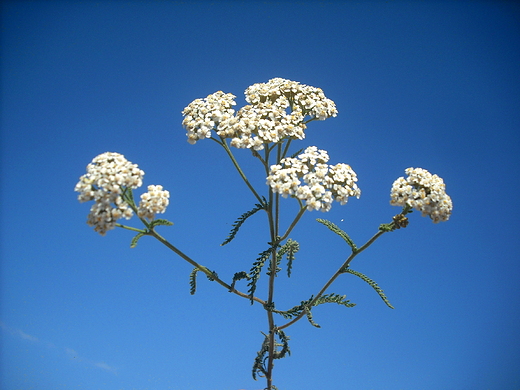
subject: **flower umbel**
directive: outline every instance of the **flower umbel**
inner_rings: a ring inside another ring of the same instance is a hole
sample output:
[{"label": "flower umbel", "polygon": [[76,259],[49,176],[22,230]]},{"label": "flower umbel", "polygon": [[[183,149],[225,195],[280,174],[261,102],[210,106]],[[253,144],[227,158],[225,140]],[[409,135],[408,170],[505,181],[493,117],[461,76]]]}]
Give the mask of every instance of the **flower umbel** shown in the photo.
[{"label": "flower umbel", "polygon": [[278,165],[272,165],[266,183],[271,186],[272,191],[286,197],[291,196],[306,202],[307,210],[320,210],[324,212],[329,211],[334,200],[343,205],[347,203],[348,197],[353,196],[360,197],[361,192],[357,185],[357,175],[348,164],[327,165],[329,157],[326,151],[320,150],[313,145],[295,158],[283,158]]},{"label": "flower umbel", "polygon": [[79,202],[95,201],[88,216],[87,224],[94,227],[94,230],[104,236],[107,231],[115,228],[117,220],[121,218],[131,219],[133,211],[123,199],[122,195],[125,188],[135,189],[141,186],[144,173],[137,165],[130,162],[122,155],[117,153],[106,152],[96,157],[87,165],[87,173],[81,177],[75,187],[75,191],[80,193],[78,197]]},{"label": "flower umbel", "polygon": [[307,123],[313,120],[324,120],[337,114],[337,109],[333,101],[326,98],[321,89],[301,84],[297,82],[280,78],[274,78],[265,83],[254,84],[245,90],[246,100],[249,104],[243,107],[234,116],[234,111],[231,107],[235,104],[234,95],[217,92],[204,99],[196,99],[183,110],[184,119],[182,124],[187,130],[188,142],[194,144],[197,140],[211,137],[211,130],[215,130],[218,136],[222,138],[231,138],[231,145],[238,148],[252,148],[259,151],[264,148],[265,144],[279,142],[285,139],[305,139],[304,131]]},{"label": "flower umbel", "polygon": [[[204,99],[196,99],[185,108],[182,113],[184,117],[182,124],[186,129],[189,144],[195,144],[197,140],[211,137],[211,130],[220,127],[221,123],[225,123],[233,117],[234,111],[231,107],[236,104],[234,100],[235,96],[232,94],[219,91],[208,96]],[[225,131],[221,134],[225,138]],[[227,126],[221,125],[225,128]]]},{"label": "flower umbel", "polygon": [[452,211],[452,201],[445,191],[445,185],[442,179],[438,175],[433,175],[425,169],[419,168],[408,168],[404,171],[409,175],[406,179],[402,177],[398,178],[393,184],[391,191],[391,199],[390,204],[396,206],[408,206],[421,212],[423,216],[429,216],[434,223],[448,220]]},{"label": "flower umbel", "polygon": [[141,201],[138,208],[138,216],[142,218],[146,218],[150,220],[154,220],[155,214],[164,213],[169,203],[169,192],[163,189],[162,185],[150,185],[147,192],[141,195]]}]

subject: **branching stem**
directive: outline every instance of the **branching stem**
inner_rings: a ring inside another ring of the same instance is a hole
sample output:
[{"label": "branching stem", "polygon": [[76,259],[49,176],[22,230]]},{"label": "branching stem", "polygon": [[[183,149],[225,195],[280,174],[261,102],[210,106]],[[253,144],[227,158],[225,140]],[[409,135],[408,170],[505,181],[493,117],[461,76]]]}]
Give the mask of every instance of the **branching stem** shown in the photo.
[{"label": "branching stem", "polygon": [[[339,268],[335,273],[325,284],[322,288],[314,298],[307,306],[308,308],[312,308],[316,302],[325,292],[330,286],[344,271],[350,264],[353,259],[360,253],[369,247],[373,243],[383,234],[386,233],[383,231],[379,231],[362,246],[356,250],[352,252],[350,256],[347,259]],[[287,323],[283,325],[278,327],[279,330],[282,330],[292,325],[301,319],[306,313],[304,309],[300,314],[293,319]]]}]

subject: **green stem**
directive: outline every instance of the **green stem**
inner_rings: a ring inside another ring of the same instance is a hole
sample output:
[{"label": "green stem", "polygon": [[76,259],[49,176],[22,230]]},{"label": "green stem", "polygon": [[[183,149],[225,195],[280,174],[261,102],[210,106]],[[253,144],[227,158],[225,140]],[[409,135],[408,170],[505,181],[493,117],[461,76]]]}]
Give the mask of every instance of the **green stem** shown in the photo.
[{"label": "green stem", "polygon": [[[327,282],[319,292],[307,306],[308,308],[312,308],[315,303],[325,292],[336,279],[340,275],[345,272],[344,270],[348,267],[353,259],[360,253],[366,249],[374,242],[383,234],[386,232],[380,231],[369,240],[362,246],[355,251],[352,251],[351,255],[347,259],[339,268],[331,278]],[[277,328],[280,330],[282,330],[290,326],[298,321],[305,315],[307,311],[303,310],[300,314],[292,320],[284,325]]]},{"label": "green stem", "polygon": [[221,145],[225,150],[233,163],[235,167],[245,183],[260,203],[260,204],[264,204],[264,202],[262,198],[256,191],[249,181],[244,173],[240,167],[238,163],[226,142],[225,139],[221,138],[221,142],[213,138],[211,138]]},{"label": "green stem", "polygon": [[[218,283],[224,287],[229,291],[234,293],[244,298],[251,299],[251,296],[235,289],[236,288],[231,288],[231,286],[223,281],[211,271],[207,268],[199,264],[181,251],[173,245],[160,235],[152,228],[146,233],[154,237],[171,250],[186,261],[199,270]],[[266,302],[256,297],[253,297],[253,300],[265,306]]]},{"label": "green stem", "polygon": [[147,231],[132,227],[124,225],[117,223],[116,222],[116,226],[122,228],[133,231],[140,233],[147,234]]}]

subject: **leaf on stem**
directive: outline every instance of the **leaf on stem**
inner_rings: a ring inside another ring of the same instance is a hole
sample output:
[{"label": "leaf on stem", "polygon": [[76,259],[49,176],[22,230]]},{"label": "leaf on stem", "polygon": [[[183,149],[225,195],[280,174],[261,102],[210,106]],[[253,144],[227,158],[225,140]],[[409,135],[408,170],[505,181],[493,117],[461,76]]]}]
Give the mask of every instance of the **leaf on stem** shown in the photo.
[{"label": "leaf on stem", "polygon": [[357,276],[369,284],[379,295],[385,303],[389,308],[394,309],[394,307],[392,306],[380,287],[378,286],[376,282],[372,280],[365,275],[359,272],[353,270],[349,268],[347,268],[343,271]]},{"label": "leaf on stem", "polygon": [[[310,299],[301,302],[301,304],[294,307],[286,311],[273,310],[273,312],[282,315],[286,319],[291,319],[298,316],[303,312],[305,312],[311,324],[315,325],[312,320],[312,315],[310,314],[310,310],[309,304],[313,301],[314,297],[311,295]],[[346,307],[353,307],[357,304],[349,302],[349,300],[344,299],[347,297],[344,295],[340,295],[332,293],[320,296],[312,305],[314,307],[326,303],[334,303],[342,305]]]},{"label": "leaf on stem", "polygon": [[154,220],[150,222],[150,227],[161,226],[172,226],[173,224],[174,223],[165,219],[154,219]]},{"label": "leaf on stem", "polygon": [[190,289],[190,294],[193,295],[195,294],[196,290],[196,280],[197,272],[199,272],[199,270],[198,268],[194,268],[191,272],[189,277]]},{"label": "leaf on stem", "polygon": [[[268,358],[269,347],[270,337],[262,333],[264,336],[264,340],[262,344],[261,348],[257,353],[253,366],[252,373],[253,379],[257,380],[257,374],[261,377],[265,377],[267,374],[267,370],[265,362]],[[280,342],[275,342],[275,349],[272,354],[273,359],[279,359],[283,358],[291,353],[288,342],[291,339],[281,330],[275,329],[274,334],[279,337]],[[280,346],[281,350],[277,350]]]},{"label": "leaf on stem", "polygon": [[277,347],[282,347],[280,351],[276,351],[276,349],[273,353],[273,358],[275,359],[279,359],[284,358],[286,354],[290,355],[291,354],[288,342],[290,338],[281,330],[276,329],[278,330],[274,331],[279,338],[281,343],[275,343],[276,348]]},{"label": "leaf on stem", "polygon": [[345,232],[336,225],[333,223],[327,220],[321,219],[317,219],[317,221],[321,223],[327,227],[332,231],[344,239],[351,248],[353,252],[357,252],[357,247],[347,233]]},{"label": "leaf on stem", "polygon": [[267,260],[275,249],[275,247],[269,247],[266,251],[262,252],[255,262],[254,262],[249,274],[250,280],[248,286],[250,287],[248,291],[250,296],[251,304],[255,301],[253,299],[257,281],[259,279],[261,270]]},{"label": "leaf on stem", "polygon": [[269,347],[269,337],[264,334],[264,340],[262,344],[261,348],[258,352],[253,364],[252,373],[253,379],[257,381],[257,372],[261,377],[265,377],[267,374],[267,370],[265,366],[265,360],[268,358],[265,356],[268,351]]},{"label": "leaf on stem", "polygon": [[135,248],[137,244],[139,239],[145,235],[146,235],[145,233],[141,232],[132,238],[130,248]]},{"label": "leaf on stem", "polygon": [[234,274],[232,282],[230,286],[230,290],[228,291],[232,292],[237,281],[242,279],[246,279],[249,280],[250,278],[248,274],[244,271],[241,271]]},{"label": "leaf on stem", "polygon": [[284,246],[283,244],[277,254],[278,263],[285,254],[287,258],[287,274],[289,278],[291,276],[292,264],[295,258],[295,254],[299,249],[299,244],[296,240],[288,239]]},{"label": "leaf on stem", "polygon": [[255,204],[255,207],[251,210],[243,214],[233,223],[232,228],[228,236],[225,241],[220,245],[223,246],[227,244],[233,240],[238,232],[238,231],[242,225],[246,220],[248,218],[254,214],[258,211],[266,208],[267,202],[264,197],[263,199],[264,203],[262,204]]}]

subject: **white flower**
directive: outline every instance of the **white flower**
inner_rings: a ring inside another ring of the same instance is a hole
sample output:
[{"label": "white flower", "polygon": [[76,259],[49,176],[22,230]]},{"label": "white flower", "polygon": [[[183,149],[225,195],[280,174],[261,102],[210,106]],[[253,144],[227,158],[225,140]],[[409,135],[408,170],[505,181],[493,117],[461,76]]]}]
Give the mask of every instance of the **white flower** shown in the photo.
[{"label": "white flower", "polygon": [[453,206],[451,198],[445,193],[445,185],[442,179],[438,175],[433,175],[426,170],[421,168],[408,168],[404,171],[409,175],[406,179],[402,177],[398,178],[393,184],[391,191],[391,197],[390,204],[403,207],[406,205],[421,212],[423,216],[429,216],[434,223],[448,220],[451,214]]},{"label": "white flower", "polygon": [[187,131],[188,143],[195,144],[197,140],[211,137],[211,131],[220,126],[222,135],[225,139],[229,130],[229,122],[233,121],[234,110],[231,108],[236,104],[234,100],[235,96],[231,94],[219,91],[210,95],[203,99],[196,99],[185,108],[182,113],[184,117],[183,124]]},{"label": "white flower", "polygon": [[231,107],[235,104],[234,95],[217,92],[204,99],[196,99],[183,110],[184,119],[182,124],[187,130],[188,142],[194,144],[197,140],[211,137],[211,130],[215,130],[218,136],[225,138],[232,138],[230,145],[239,148],[252,148],[256,150],[262,150],[265,144],[277,143],[285,139],[301,139],[305,138],[306,123],[314,119],[321,120],[337,115],[337,110],[333,101],[326,98],[321,89],[280,78],[270,79],[267,83],[254,84],[245,90],[246,100],[249,104],[240,109],[235,115]]},{"label": "white flower", "polygon": [[280,164],[271,166],[267,182],[274,193],[279,193],[284,197],[295,197],[305,202],[308,211],[319,210],[325,212],[330,210],[334,199],[344,205],[347,201],[349,196],[355,196],[359,198],[361,192],[356,183],[358,178],[348,164],[338,164],[334,166],[326,164],[329,159],[327,152],[314,146],[310,146],[296,158],[286,158],[281,160]]},{"label": "white flower", "polygon": [[138,216],[142,218],[146,218],[150,220],[154,219],[155,215],[159,213],[164,213],[169,203],[169,192],[163,189],[162,185],[150,185],[147,192],[141,195],[141,201],[138,208]]},{"label": "white flower", "polygon": [[117,220],[121,218],[131,219],[133,213],[131,209],[121,196],[125,188],[129,188],[133,189],[141,186],[144,173],[137,165],[132,163],[125,159],[123,155],[116,153],[106,152],[94,158],[92,162],[87,166],[87,173],[81,177],[75,187],[75,191],[80,193],[78,197],[79,202],[84,202],[94,200],[94,204],[91,208],[87,220],[87,224],[94,227],[94,230],[104,236],[107,231],[115,228]]}]

